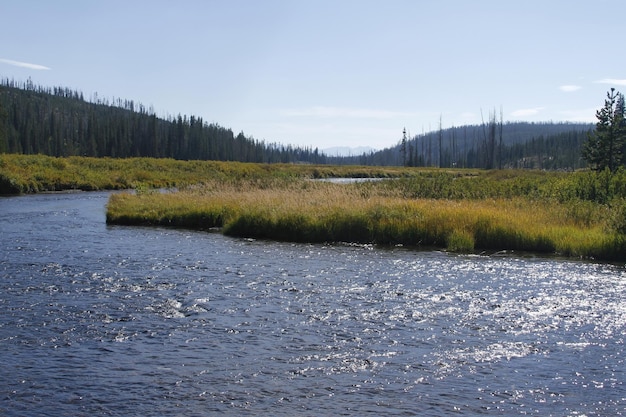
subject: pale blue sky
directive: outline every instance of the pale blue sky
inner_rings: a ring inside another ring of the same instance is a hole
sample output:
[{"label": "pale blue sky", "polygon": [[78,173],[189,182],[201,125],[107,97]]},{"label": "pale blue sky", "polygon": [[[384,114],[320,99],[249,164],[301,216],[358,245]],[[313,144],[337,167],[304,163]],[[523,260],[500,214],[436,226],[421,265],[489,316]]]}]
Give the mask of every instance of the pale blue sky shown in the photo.
[{"label": "pale blue sky", "polygon": [[88,98],[96,91],[100,97],[131,99],[153,107],[158,115],[194,115],[269,142],[324,148],[335,146],[371,146],[379,149],[397,144],[405,126],[412,134],[438,129],[440,117],[444,127],[481,123],[494,110],[508,121],[595,121],[595,112],[612,86],[626,93],[626,52],[624,46],[625,0],[530,0],[516,1],[494,0],[308,0],[140,1],[0,0],[0,76],[48,86],[64,86],[82,91]]}]

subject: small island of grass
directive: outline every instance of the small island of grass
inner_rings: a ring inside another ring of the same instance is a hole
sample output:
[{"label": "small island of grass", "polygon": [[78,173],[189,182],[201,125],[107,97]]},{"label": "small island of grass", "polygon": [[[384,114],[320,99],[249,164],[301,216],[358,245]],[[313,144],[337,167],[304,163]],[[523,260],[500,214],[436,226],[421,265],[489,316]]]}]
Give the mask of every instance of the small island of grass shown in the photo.
[{"label": "small island of grass", "polygon": [[346,183],[320,182],[296,175],[280,178],[273,176],[248,178],[208,179],[201,185],[170,193],[145,192],[116,194],[111,197],[107,211],[107,222],[111,224],[171,226],[198,229],[220,228],[224,234],[231,236],[299,242],[346,242],[440,248],[455,252],[471,252],[507,250],[541,252],[565,256],[609,260],[624,260],[626,241],[621,230],[625,211],[621,198],[612,197],[601,204],[584,197],[602,192],[601,176],[592,172],[570,173],[553,173],[522,171],[458,171],[405,169],[401,176],[383,181]]},{"label": "small island of grass", "polygon": [[[74,157],[66,158],[2,154],[0,158],[0,193],[7,194],[70,190],[131,190],[110,195],[106,217],[108,224],[165,226],[204,230],[216,228],[231,236],[299,242],[344,242],[438,248],[454,252],[475,252],[508,250],[527,251],[590,259],[626,261],[626,173],[605,171],[555,172],[512,170],[484,170],[243,163],[142,158],[119,159]],[[386,180],[343,183],[316,180],[331,177],[382,178]]]}]

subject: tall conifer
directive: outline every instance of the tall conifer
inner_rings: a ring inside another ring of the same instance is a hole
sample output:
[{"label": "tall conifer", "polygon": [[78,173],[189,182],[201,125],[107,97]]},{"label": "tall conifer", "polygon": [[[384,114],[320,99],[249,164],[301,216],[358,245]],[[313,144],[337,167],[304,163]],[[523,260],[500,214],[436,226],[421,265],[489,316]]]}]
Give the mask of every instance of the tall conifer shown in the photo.
[{"label": "tall conifer", "polygon": [[625,111],[624,96],[612,88],[607,94],[604,106],[595,113],[598,120],[595,131],[590,133],[588,139],[583,148],[582,156],[594,170],[601,171],[608,169],[612,172],[616,171],[624,162],[624,146],[626,146],[626,125],[624,121]]}]

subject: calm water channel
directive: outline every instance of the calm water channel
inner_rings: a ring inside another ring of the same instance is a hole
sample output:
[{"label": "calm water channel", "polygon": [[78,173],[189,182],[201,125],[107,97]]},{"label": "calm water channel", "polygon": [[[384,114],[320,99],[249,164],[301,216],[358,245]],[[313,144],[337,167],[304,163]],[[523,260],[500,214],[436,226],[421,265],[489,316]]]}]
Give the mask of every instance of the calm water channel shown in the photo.
[{"label": "calm water channel", "polygon": [[77,193],[0,198],[0,416],[45,416],[364,415],[498,415],[611,416],[626,415],[625,355],[626,307],[626,270],[624,266],[521,256],[467,256],[393,248],[341,245],[307,245],[230,239],[219,234],[154,228],[109,227],[105,223],[106,193]]}]

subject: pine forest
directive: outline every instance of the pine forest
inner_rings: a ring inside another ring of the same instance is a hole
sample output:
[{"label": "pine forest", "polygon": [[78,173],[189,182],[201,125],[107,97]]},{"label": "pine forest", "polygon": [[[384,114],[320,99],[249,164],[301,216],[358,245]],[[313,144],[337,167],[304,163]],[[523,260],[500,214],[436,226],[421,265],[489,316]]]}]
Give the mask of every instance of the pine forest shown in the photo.
[{"label": "pine forest", "polygon": [[446,128],[411,136],[406,130],[399,132],[397,144],[382,150],[351,156],[327,156],[321,149],[296,147],[287,144],[269,143],[213,123],[208,123],[200,117],[183,115],[158,117],[154,109],[131,100],[118,98],[107,99],[94,94],[87,100],[82,92],[63,87],[45,87],[34,85],[30,79],[22,83],[4,78],[0,83],[0,153],[39,154],[54,156],[81,156],[121,158],[134,157],[171,158],[181,160],[209,160],[272,163],[302,163],[348,165],[495,168],[521,168],[555,170],[571,170],[587,166],[581,155],[581,148],[594,128],[593,124],[506,122],[497,119],[494,112],[483,124]]}]

